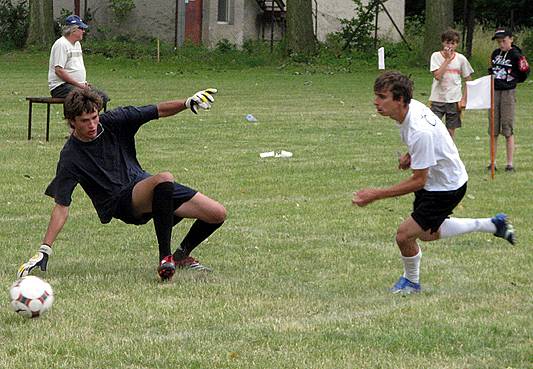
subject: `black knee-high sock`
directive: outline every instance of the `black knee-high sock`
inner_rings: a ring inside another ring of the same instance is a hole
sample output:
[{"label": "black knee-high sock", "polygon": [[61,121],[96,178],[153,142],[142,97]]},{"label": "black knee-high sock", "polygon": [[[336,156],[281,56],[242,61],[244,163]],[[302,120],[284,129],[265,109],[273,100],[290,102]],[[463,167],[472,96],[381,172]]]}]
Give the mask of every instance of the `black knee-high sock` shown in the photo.
[{"label": "black knee-high sock", "polygon": [[154,225],[159,247],[159,252],[160,260],[171,254],[170,244],[171,240],[172,228],[174,224],[173,204],[172,197],[174,187],[172,182],[164,182],[157,185],[154,189],[153,194],[152,209]]},{"label": "black knee-high sock", "polygon": [[180,248],[177,249],[174,254],[174,258],[177,260],[181,259],[189,255],[192,251],[197,246],[219,228],[223,223],[218,223],[214,224],[208,223],[198,219],[193,224],[189,231],[181,243]]}]

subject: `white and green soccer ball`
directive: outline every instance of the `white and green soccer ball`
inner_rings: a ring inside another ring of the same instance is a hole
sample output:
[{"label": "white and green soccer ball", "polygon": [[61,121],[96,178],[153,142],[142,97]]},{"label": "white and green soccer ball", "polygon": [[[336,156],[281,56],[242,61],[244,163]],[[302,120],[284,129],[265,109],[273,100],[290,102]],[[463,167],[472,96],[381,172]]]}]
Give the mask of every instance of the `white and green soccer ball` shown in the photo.
[{"label": "white and green soccer ball", "polygon": [[53,290],[49,283],[35,276],[26,276],[16,281],[10,288],[9,292],[10,300],[10,304],[13,311],[22,316],[28,318],[35,318],[40,316],[47,312],[52,306],[54,299]]}]

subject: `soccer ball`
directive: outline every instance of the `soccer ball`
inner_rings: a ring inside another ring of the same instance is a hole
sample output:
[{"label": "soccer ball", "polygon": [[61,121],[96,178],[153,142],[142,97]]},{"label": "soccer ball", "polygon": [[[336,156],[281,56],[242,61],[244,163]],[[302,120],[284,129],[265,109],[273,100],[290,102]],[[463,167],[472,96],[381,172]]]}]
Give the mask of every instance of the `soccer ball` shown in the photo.
[{"label": "soccer ball", "polygon": [[11,308],[17,313],[27,318],[35,318],[40,316],[50,309],[54,300],[53,290],[49,283],[35,276],[26,276],[16,281],[11,287],[9,292],[11,303]]}]

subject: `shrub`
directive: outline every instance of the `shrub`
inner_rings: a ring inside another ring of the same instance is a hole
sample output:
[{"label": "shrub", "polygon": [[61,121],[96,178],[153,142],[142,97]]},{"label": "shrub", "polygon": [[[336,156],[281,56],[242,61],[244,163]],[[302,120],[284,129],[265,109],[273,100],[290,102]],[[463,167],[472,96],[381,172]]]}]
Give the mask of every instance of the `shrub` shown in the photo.
[{"label": "shrub", "polygon": [[29,26],[29,19],[28,15],[29,11],[27,0],[17,1],[13,4],[11,0],[0,0],[0,49],[6,49],[23,48],[27,37],[27,33]]},{"label": "shrub", "polygon": [[225,39],[221,39],[221,40],[217,42],[215,49],[219,52],[224,53],[235,51],[237,49],[236,45],[230,42],[229,40]]},{"label": "shrub", "polygon": [[349,48],[361,51],[365,51],[372,47],[373,43],[372,33],[374,29],[374,25],[373,23],[375,15],[373,11],[369,11],[369,5],[364,6],[360,0],[352,0],[355,4],[355,16],[350,19],[341,19],[341,31],[337,33],[344,40],[344,49]]}]

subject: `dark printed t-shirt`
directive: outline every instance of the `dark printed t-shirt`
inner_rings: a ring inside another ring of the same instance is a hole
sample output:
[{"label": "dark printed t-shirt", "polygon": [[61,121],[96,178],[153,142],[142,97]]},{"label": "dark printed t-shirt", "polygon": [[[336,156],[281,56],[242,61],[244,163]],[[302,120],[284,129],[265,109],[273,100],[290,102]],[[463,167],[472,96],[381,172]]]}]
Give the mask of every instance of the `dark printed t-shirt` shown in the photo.
[{"label": "dark printed t-shirt", "polygon": [[149,176],[141,167],[136,157],[135,141],[134,137],[140,126],[149,121],[158,118],[158,111],[155,105],[139,107],[125,107],[112,110],[100,115],[99,137],[89,142],[84,142],[71,135],[61,151],[55,177],[46,189],[45,194],[54,198],[57,205],[70,206],[74,189],[78,182],[90,198],[102,223],[109,223],[115,210],[118,198],[123,190],[128,188],[137,182]]},{"label": "dark printed t-shirt", "polygon": [[489,73],[494,75],[494,90],[507,90],[516,88],[517,82],[518,82],[517,77],[519,65],[520,53],[516,47],[512,47],[509,51],[505,52],[499,49],[494,50],[491,56],[491,68],[489,68]]}]

